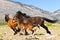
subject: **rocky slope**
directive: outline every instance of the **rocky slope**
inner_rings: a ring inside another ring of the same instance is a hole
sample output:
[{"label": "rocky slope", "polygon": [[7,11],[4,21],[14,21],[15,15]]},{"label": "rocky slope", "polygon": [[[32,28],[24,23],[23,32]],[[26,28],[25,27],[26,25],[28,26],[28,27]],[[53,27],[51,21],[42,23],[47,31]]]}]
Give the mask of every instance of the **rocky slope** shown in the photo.
[{"label": "rocky slope", "polygon": [[4,15],[6,14],[10,14],[10,18],[11,17],[19,10],[24,13],[26,13],[28,15],[32,17],[37,16],[45,17],[51,19],[51,20],[55,20],[55,18],[53,17],[51,17],[50,12],[44,10],[31,5],[23,4],[18,2],[14,2],[10,0],[0,0],[0,16],[1,18],[0,19],[4,19]]},{"label": "rocky slope", "polygon": [[57,18],[59,21],[60,19],[60,9],[59,9],[55,11],[54,11],[52,15],[53,16]]}]

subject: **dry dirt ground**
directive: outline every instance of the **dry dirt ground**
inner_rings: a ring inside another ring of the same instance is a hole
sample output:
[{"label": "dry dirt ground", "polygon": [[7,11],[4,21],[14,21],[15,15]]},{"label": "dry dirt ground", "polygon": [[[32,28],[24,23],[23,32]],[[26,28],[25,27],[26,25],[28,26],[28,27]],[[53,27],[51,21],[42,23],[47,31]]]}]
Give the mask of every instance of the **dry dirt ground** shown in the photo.
[{"label": "dry dirt ground", "polygon": [[42,28],[38,29],[37,27],[38,31],[34,33],[38,34],[36,35],[26,35],[28,36],[24,35],[20,35],[19,32],[17,35],[13,35],[14,32],[8,27],[7,28],[5,27],[1,28],[3,27],[0,27],[0,40],[60,40],[60,28],[56,28],[56,27],[49,28],[50,32],[51,30],[52,35],[48,35],[44,29]]}]

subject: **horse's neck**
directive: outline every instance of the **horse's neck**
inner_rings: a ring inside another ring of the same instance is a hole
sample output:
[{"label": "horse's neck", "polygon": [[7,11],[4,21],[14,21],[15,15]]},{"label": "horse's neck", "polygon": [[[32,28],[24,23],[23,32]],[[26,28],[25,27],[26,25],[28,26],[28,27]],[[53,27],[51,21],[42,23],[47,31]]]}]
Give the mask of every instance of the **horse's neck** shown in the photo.
[{"label": "horse's neck", "polygon": [[13,21],[10,17],[7,22],[10,22],[8,21],[12,22]]}]

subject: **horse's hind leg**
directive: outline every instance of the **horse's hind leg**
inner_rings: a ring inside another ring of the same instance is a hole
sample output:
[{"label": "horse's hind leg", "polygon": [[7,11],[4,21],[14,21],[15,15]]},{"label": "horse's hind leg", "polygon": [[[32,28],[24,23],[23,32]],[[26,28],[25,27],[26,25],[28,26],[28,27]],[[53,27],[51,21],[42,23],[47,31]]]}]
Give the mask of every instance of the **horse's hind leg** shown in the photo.
[{"label": "horse's hind leg", "polygon": [[31,30],[33,35],[34,31],[34,30]]},{"label": "horse's hind leg", "polygon": [[40,28],[39,24],[37,27],[40,29]]},{"label": "horse's hind leg", "polygon": [[25,27],[25,35],[28,35],[27,29]]},{"label": "horse's hind leg", "polygon": [[32,35],[34,32],[33,28],[32,28],[28,30],[32,31]]},{"label": "horse's hind leg", "polygon": [[42,27],[47,31],[47,33],[51,34],[51,33],[48,29],[43,23],[41,26]]}]

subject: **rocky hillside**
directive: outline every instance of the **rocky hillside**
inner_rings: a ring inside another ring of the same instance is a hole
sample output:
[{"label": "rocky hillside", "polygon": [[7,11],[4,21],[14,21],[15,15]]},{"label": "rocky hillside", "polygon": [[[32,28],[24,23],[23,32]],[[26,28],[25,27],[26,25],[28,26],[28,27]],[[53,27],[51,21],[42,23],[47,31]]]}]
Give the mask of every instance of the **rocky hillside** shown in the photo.
[{"label": "rocky hillside", "polygon": [[59,21],[60,19],[60,9],[59,9],[55,11],[54,11],[52,15],[58,19]]},{"label": "rocky hillside", "polygon": [[25,13],[30,16],[33,17],[31,16],[35,17],[33,16],[39,16],[48,18],[52,20],[54,20],[54,17],[51,17],[50,12],[43,10],[34,6],[25,4],[20,3],[16,2],[14,2],[11,0],[0,0],[0,18],[1,16],[0,20],[3,19],[4,19],[4,15],[6,14],[10,14],[10,18],[12,16],[19,10],[24,13]]}]

